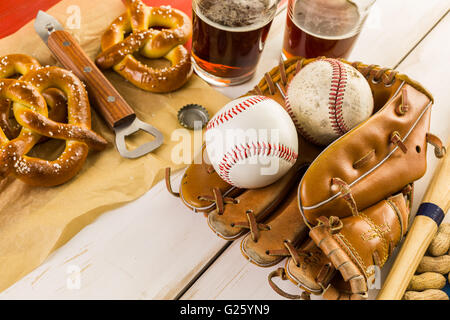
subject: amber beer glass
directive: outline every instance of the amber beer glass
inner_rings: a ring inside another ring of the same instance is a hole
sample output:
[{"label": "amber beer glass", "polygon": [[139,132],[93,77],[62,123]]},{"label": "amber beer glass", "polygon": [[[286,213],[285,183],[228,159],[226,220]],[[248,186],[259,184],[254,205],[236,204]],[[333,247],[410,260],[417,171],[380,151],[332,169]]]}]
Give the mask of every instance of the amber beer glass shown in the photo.
[{"label": "amber beer glass", "polygon": [[338,58],[347,58],[351,51],[371,7],[375,0],[289,0],[288,7],[286,28],[285,30],[283,48],[283,56],[285,59],[294,56],[300,56],[308,58],[313,58],[319,56],[324,56]]},{"label": "amber beer glass", "polygon": [[194,68],[197,74],[209,83],[220,86],[237,85],[250,79],[254,73],[264,47],[269,30],[277,9],[278,0],[192,0],[193,14],[193,28],[192,57]]}]

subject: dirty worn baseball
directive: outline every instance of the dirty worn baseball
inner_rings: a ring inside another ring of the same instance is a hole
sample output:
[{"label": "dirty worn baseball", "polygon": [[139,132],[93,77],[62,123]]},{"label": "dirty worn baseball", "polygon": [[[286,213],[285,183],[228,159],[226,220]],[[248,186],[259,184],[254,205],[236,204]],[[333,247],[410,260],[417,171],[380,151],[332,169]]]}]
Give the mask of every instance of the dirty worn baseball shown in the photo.
[{"label": "dirty worn baseball", "polygon": [[223,180],[236,187],[253,189],[267,186],[282,177],[296,162],[298,151],[298,139],[295,126],[289,115],[276,101],[264,96],[248,96],[233,101],[224,106],[208,123],[205,137],[207,154],[215,170]]},{"label": "dirty worn baseball", "polygon": [[373,97],[368,82],[359,71],[347,64],[335,59],[326,58],[308,64],[293,78],[289,85],[286,97],[286,107],[298,130],[306,139],[318,145],[327,145],[370,117],[373,111]]}]

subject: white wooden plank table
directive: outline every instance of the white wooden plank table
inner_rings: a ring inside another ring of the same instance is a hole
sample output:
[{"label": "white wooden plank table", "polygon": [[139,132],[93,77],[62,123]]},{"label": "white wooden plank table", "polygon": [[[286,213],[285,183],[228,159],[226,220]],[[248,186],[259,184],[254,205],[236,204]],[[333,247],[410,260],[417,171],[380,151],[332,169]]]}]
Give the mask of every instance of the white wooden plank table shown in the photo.
[{"label": "white wooden plank table", "polygon": [[[450,44],[442,40],[447,38],[450,30],[450,17],[448,13],[426,37],[402,62],[396,69],[419,81],[432,92],[436,101],[433,107],[431,122],[431,132],[441,137],[444,141],[448,141],[450,134],[450,129],[448,125],[450,118],[450,92],[448,88],[448,81],[443,81],[450,73],[450,65],[447,60],[450,55]],[[235,241],[196,282],[182,297],[182,299],[206,299],[210,298],[219,299],[284,299],[272,290],[260,284],[267,284],[267,276],[270,271],[259,267],[238,257],[242,257],[239,246],[239,241]],[[438,162],[431,147],[427,153],[428,169],[424,177],[417,181],[415,185],[413,212],[416,212]],[[288,292],[298,294],[298,289],[288,281],[281,282],[277,281],[280,287]],[[382,270],[382,279],[385,279],[398,251],[397,249],[393,256]],[[378,290],[371,290],[368,298],[375,298]],[[273,270],[284,265],[284,261],[269,269]],[[450,216],[446,216],[445,221],[450,222]],[[318,298],[312,296],[313,300]]]},{"label": "white wooden plank table", "polygon": [[[80,232],[70,241],[51,255],[42,265],[0,294],[1,299],[174,299],[280,299],[267,284],[267,275],[274,267],[267,269],[256,267],[245,260],[239,252],[239,241],[230,243],[216,237],[207,226],[204,215],[191,213],[180,201],[166,192],[164,183],[159,183],[141,198],[120,208],[104,214]],[[450,7],[450,1],[432,0],[425,2],[420,0],[402,1],[377,0],[350,59],[379,64],[388,67],[394,67],[419,81],[435,95],[436,101],[432,117],[432,131],[448,141],[449,134],[448,126],[450,97],[445,79],[450,72],[450,66],[446,60],[450,55],[450,47],[447,40],[450,29],[450,17],[443,17]],[[255,78],[245,85],[218,90],[233,98],[243,94],[254,86],[266,71],[278,63],[284,27],[285,12],[275,19]],[[415,208],[420,201],[437,162],[429,151],[428,173],[416,183]],[[296,290],[291,283],[285,282],[281,285],[288,290]],[[181,171],[174,176],[174,186],[178,185],[181,175]]]}]

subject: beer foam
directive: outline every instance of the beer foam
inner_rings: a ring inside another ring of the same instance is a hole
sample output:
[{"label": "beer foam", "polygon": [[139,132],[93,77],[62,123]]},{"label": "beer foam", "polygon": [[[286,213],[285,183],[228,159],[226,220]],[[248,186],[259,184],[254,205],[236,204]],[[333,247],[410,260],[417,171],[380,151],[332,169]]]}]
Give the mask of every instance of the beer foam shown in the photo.
[{"label": "beer foam", "polygon": [[203,16],[204,16],[213,22],[222,26],[229,27],[243,27],[266,22],[271,14],[267,11],[270,6],[269,0],[202,0],[197,2],[199,7]]},{"label": "beer foam", "polygon": [[315,36],[328,39],[340,39],[355,35],[358,31],[360,17],[357,6],[350,2],[346,1],[340,1],[334,2],[305,0],[295,3],[293,11],[289,13],[294,24],[303,31]]}]

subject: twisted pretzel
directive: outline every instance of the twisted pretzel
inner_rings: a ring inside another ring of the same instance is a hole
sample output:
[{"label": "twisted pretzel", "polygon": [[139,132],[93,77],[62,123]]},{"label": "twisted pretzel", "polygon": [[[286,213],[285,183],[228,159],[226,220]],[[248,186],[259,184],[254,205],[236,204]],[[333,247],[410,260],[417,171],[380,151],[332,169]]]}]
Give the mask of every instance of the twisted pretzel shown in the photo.
[{"label": "twisted pretzel", "polygon": [[[114,20],[102,37],[101,43],[102,53],[96,58],[96,64],[103,69],[113,68],[119,74],[139,88],[153,92],[169,92],[177,89],[185,84],[192,72],[190,54],[183,45],[188,41],[192,32],[192,25],[190,19],[181,11],[167,7],[148,7],[139,0],[125,0],[127,12]],[[143,56],[150,59],[163,58],[171,62],[171,66],[159,70],[148,66],[136,59],[133,54],[138,51]],[[156,30],[151,27],[163,27],[168,29]],[[132,32],[126,39],[125,34]]]},{"label": "twisted pretzel", "polygon": [[[18,75],[22,76],[33,70],[37,70],[41,68],[41,66],[37,60],[27,55],[21,54],[13,54],[0,57],[0,79],[11,78]],[[66,98],[60,90],[54,88],[50,88],[42,93],[46,101],[49,108],[49,118],[58,122],[64,122],[67,117]],[[18,136],[20,131],[20,127],[13,117],[11,117],[11,103],[6,99],[0,99],[0,127],[4,132],[8,139],[12,139]],[[40,142],[47,140],[43,136]]]},{"label": "twisted pretzel", "polygon": [[[28,72],[20,80],[10,79],[0,80],[0,99],[7,99],[12,101],[15,119],[22,127],[18,136],[11,140],[5,135],[4,131],[0,128],[0,178],[4,178],[11,174],[28,184],[38,186],[53,186],[61,184],[69,180],[79,172],[87,156],[90,147],[96,150],[102,150],[108,142],[91,130],[90,107],[87,94],[81,81],[70,72],[56,67],[46,67]],[[50,88],[57,88],[62,91],[67,98],[68,124],[56,122],[48,118],[48,110],[46,102],[41,93]],[[26,155],[43,136],[59,139],[66,140],[65,150],[56,160],[50,161],[32,157]]]}]

